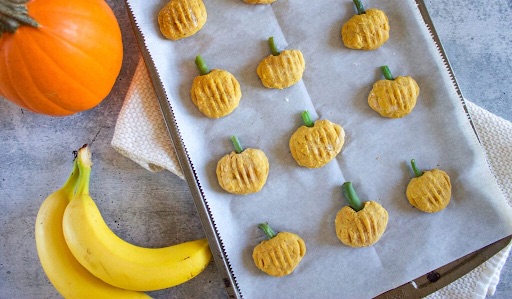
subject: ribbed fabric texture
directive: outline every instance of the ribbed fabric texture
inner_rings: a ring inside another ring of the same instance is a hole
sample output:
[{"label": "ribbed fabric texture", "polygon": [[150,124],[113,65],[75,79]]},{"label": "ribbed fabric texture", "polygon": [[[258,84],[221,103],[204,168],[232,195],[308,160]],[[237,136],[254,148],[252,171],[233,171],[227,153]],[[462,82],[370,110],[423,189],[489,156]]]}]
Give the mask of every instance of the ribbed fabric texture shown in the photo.
[{"label": "ribbed fabric texture", "polygon": [[127,92],[126,98],[117,120],[113,138],[111,144],[118,152],[134,161],[150,171],[159,171],[166,169],[183,179],[184,176],[175,154],[174,148],[168,132],[151,82],[144,63],[141,57],[133,77],[132,82]]}]

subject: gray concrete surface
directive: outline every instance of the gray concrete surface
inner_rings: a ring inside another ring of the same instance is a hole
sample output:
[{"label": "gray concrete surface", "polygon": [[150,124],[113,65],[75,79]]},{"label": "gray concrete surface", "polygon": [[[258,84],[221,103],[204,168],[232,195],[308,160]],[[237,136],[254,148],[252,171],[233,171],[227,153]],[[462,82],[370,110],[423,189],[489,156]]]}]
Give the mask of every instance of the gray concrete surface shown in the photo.
[{"label": "gray concrete surface", "polygon": [[[114,231],[129,242],[158,247],[204,236],[187,184],[168,172],[151,173],[116,152],[110,145],[116,120],[139,57],[138,49],[123,1],[109,0],[122,27],[125,51],[124,64],[117,83],[109,96],[96,108],[76,115],[63,118],[54,118],[30,113],[6,101],[0,102],[0,298],[59,298],[58,294],[49,282],[41,268],[37,256],[34,239],[34,221],[40,204],[48,194],[63,183],[69,172],[72,158],[71,153],[85,143],[91,144],[95,163],[91,188],[96,196],[96,202]],[[425,0],[465,97],[499,116],[512,121],[512,17],[512,2],[508,0],[498,0],[493,2],[474,0]],[[214,265],[210,264],[206,271],[191,281],[171,289],[149,293],[158,298],[222,298],[226,296],[221,279]],[[504,269],[496,294],[493,298],[509,298],[512,294],[512,263],[509,259]]]}]

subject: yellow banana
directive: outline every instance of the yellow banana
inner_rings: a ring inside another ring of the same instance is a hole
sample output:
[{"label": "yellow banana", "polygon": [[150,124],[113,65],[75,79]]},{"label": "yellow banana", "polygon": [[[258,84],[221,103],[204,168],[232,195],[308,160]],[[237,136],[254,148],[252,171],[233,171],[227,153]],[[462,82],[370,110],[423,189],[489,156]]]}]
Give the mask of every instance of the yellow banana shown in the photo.
[{"label": "yellow banana", "polygon": [[35,237],[37,250],[42,267],[50,281],[63,297],[68,298],[107,298],[111,299],[118,298],[151,298],[143,293],[125,290],[110,285],[102,281],[87,271],[74,257],[66,245],[62,228],[62,221],[64,212],[73,195],[78,178],[78,168],[75,160],[73,170],[65,184],[58,190],[47,197],[40,207],[36,220],[35,229]]},{"label": "yellow banana", "polygon": [[63,230],[66,242],[76,259],[86,268],[97,277],[110,284],[125,289],[146,291],[162,289],[178,285],[191,279],[203,271],[210,262],[212,257],[207,240],[203,239],[187,242],[163,248],[144,248],[133,245],[120,238],[108,227],[95,203],[89,194],[89,183],[92,164],[91,159],[91,152],[87,146],[79,150],[77,159],[80,172],[80,177],[76,194],[66,209],[63,219]]}]

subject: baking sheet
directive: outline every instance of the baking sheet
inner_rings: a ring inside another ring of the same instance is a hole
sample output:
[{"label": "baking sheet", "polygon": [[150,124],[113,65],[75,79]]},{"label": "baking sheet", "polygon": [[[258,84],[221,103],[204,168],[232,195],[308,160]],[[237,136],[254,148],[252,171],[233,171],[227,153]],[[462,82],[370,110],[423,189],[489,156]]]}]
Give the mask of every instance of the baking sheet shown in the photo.
[{"label": "baking sheet", "polygon": [[[355,298],[375,296],[512,233],[511,212],[487,166],[484,154],[474,134],[445,67],[413,1],[366,1],[364,6],[383,9],[390,19],[391,39],[377,51],[363,52],[343,48],[339,33],[341,26],[354,12],[352,1],[324,1],[320,4],[303,1],[278,1],[274,4],[253,6],[237,0],[205,1],[208,12],[208,21],[202,30],[190,38],[176,42],[165,40],[158,31],[156,15],[166,1],[128,1],[160,75],[185,146],[191,160],[225,253],[241,295],[247,298],[292,297]],[[361,198],[377,200],[389,211],[390,220],[386,232],[378,243],[368,248],[353,249],[343,245],[337,240],[334,230],[334,216],[346,202],[341,193],[341,184],[346,180],[352,181]],[[337,159],[319,170],[298,167],[288,151],[289,136],[301,124],[300,113],[308,109],[314,118],[326,118],[343,126],[347,134],[345,145]],[[233,149],[228,136],[236,134],[245,147],[257,147],[265,151],[271,163],[268,183],[260,193],[244,196],[228,195],[217,185],[214,168],[219,158]],[[240,106],[229,116],[215,120],[204,118],[190,100],[189,91],[193,78],[198,75],[193,59],[202,54],[210,67],[229,70],[241,83],[243,96]],[[282,278],[268,277],[254,267],[251,256],[254,246],[266,238],[256,225],[265,220],[277,231],[292,231],[302,236],[307,243],[307,254],[293,274]],[[411,115],[395,120],[381,118],[367,106],[366,99],[373,83],[382,77],[378,66],[389,65],[394,75],[409,75],[415,78],[421,89],[417,105]],[[411,207],[404,195],[407,182],[412,175],[407,162],[414,157],[422,168],[442,168],[451,176],[453,188],[452,201],[444,211],[436,214],[424,214]],[[306,68],[303,81],[285,90],[270,90],[262,86],[254,70],[260,60],[269,54],[267,39],[273,35],[280,48],[299,49],[304,53]]]}]

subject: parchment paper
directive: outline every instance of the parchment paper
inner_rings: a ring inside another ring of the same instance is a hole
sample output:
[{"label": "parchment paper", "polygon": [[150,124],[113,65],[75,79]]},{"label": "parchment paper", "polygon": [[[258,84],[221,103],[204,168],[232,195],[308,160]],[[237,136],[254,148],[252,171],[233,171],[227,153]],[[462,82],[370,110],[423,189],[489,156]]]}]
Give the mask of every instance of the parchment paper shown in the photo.
[{"label": "parchment paper", "polygon": [[[180,132],[212,215],[230,266],[243,298],[368,298],[400,285],[512,233],[512,213],[499,189],[442,60],[414,2],[386,0],[364,2],[366,8],[376,7],[387,13],[391,29],[390,40],[376,51],[358,51],[344,48],[340,35],[341,25],[355,13],[352,1],[329,0],[319,1],[279,0],[271,5],[249,5],[240,0],[204,0],[209,15],[206,25],[194,36],[178,41],[165,40],[159,32],[156,15],[167,1],[129,1],[162,80]],[[389,212],[388,227],[381,239],[371,247],[355,249],[345,246],[336,238],[334,220],[337,211],[347,204],[340,187],[344,181],[351,181],[362,200],[378,200]],[[289,137],[302,123],[299,113],[309,109],[313,119],[328,119],[343,126],[346,132],[346,143],[336,160],[319,169],[308,169],[298,166],[291,156],[288,145]],[[216,164],[222,156],[232,151],[230,135],[237,135],[245,148],[261,148],[270,160],[270,174],[263,190],[253,195],[237,196],[228,194],[219,187],[215,173]],[[209,67],[228,70],[240,81],[243,96],[239,106],[232,114],[220,119],[210,119],[203,116],[190,100],[189,92],[193,78],[199,74],[194,63],[195,55],[202,55]],[[301,263],[291,275],[279,278],[268,276],[255,267],[252,260],[252,249],[266,237],[256,226],[266,221],[277,231],[289,231],[299,234],[306,242],[307,252]],[[374,82],[383,78],[378,67],[388,64],[394,76],[409,75],[417,81],[421,90],[417,105],[411,114],[401,119],[383,119],[367,105],[367,97]],[[411,206],[405,196],[406,185],[413,174],[408,164],[413,157],[421,169],[441,168],[450,175],[453,189],[451,202],[445,210],[435,214],[422,213]],[[272,35],[280,49],[300,49],[307,62],[303,80],[288,89],[276,90],[264,88],[256,74],[258,62],[271,53],[266,42]]]}]

